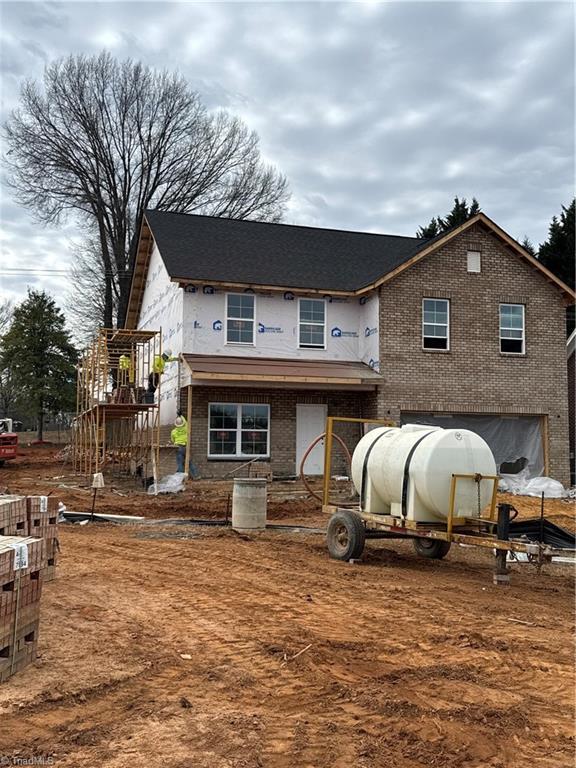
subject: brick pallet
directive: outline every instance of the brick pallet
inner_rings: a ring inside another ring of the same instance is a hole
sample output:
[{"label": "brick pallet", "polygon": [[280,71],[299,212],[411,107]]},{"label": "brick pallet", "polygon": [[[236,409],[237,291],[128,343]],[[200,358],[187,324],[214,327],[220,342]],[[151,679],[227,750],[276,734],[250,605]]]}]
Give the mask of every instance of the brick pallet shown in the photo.
[{"label": "brick pallet", "polygon": [[59,502],[57,498],[49,496],[27,496],[26,500],[27,520],[27,535],[44,539],[46,543],[46,553],[47,561],[43,581],[47,582],[55,579],[59,547],[57,537],[58,533],[57,524]]},{"label": "brick pallet", "polygon": [[28,535],[28,522],[27,505],[25,497],[10,495],[0,496],[0,536],[24,536]]},{"label": "brick pallet", "polygon": [[[40,604],[44,569],[46,564],[46,545],[42,539],[30,537],[2,536],[0,542],[0,681],[1,683],[34,661],[36,657],[39,630]],[[23,549],[27,552],[27,563],[20,562],[16,548]]]}]

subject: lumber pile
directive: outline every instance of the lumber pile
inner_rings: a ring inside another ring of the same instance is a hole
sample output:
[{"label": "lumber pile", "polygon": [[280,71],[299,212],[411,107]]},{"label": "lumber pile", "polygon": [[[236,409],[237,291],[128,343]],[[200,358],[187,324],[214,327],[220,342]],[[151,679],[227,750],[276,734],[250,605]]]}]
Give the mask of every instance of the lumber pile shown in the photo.
[{"label": "lumber pile", "polygon": [[0,496],[0,684],[36,659],[40,614],[40,602],[43,583],[55,578],[58,553],[57,521],[59,501],[53,497],[39,496],[7,496]]}]

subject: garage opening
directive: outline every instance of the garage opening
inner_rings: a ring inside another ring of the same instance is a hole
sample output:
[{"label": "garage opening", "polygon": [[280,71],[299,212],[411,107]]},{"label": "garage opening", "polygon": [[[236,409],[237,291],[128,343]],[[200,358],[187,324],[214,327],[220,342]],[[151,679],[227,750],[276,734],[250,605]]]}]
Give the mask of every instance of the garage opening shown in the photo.
[{"label": "garage opening", "polygon": [[515,416],[410,412],[402,411],[401,416],[401,424],[413,423],[446,428],[467,429],[477,433],[487,442],[493,453],[500,474],[517,474],[524,470],[530,478],[544,475],[544,459],[542,429],[542,421],[540,416]]}]

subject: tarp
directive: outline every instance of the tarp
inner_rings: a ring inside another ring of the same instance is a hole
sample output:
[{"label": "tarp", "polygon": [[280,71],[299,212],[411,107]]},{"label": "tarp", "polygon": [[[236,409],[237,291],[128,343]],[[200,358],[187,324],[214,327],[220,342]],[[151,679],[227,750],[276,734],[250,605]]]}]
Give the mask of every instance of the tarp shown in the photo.
[{"label": "tarp", "polygon": [[539,416],[508,416],[461,414],[441,414],[402,412],[401,417],[402,424],[414,423],[445,428],[467,429],[480,435],[487,443],[493,452],[499,474],[515,474],[525,468],[527,478],[541,477],[544,472],[544,463],[541,427],[541,420]]}]

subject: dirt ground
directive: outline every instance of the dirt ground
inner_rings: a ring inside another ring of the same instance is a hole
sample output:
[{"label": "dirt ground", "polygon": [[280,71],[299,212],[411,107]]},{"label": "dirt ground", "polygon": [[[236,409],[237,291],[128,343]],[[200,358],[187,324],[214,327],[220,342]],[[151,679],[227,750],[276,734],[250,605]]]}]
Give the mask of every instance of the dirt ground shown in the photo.
[{"label": "dirt ground", "polygon": [[[162,525],[160,521],[145,526],[61,525],[61,563],[56,581],[44,585],[39,661],[0,687],[0,765],[34,757],[64,768],[122,768],[139,765],[155,768],[321,768],[519,767],[531,763],[545,768],[574,765],[574,601],[572,569],[547,565],[539,578],[532,565],[514,565],[511,587],[493,587],[491,554],[455,546],[443,562],[417,559],[408,543],[371,541],[360,564],[352,565],[329,560],[322,535],[270,531],[245,537],[223,528]],[[37,449],[21,457],[13,468],[1,470],[0,484],[13,492],[54,492],[71,508],[89,507],[89,490],[57,487],[58,467],[49,451]],[[108,489],[100,502],[112,511],[160,517],[222,515],[208,504],[209,482],[175,498],[151,500],[138,493],[120,497]],[[273,516],[315,524],[323,520],[314,501],[276,496]],[[561,501],[549,506],[561,514],[573,519],[573,508]],[[282,494],[303,495],[299,484],[287,485]]]}]

